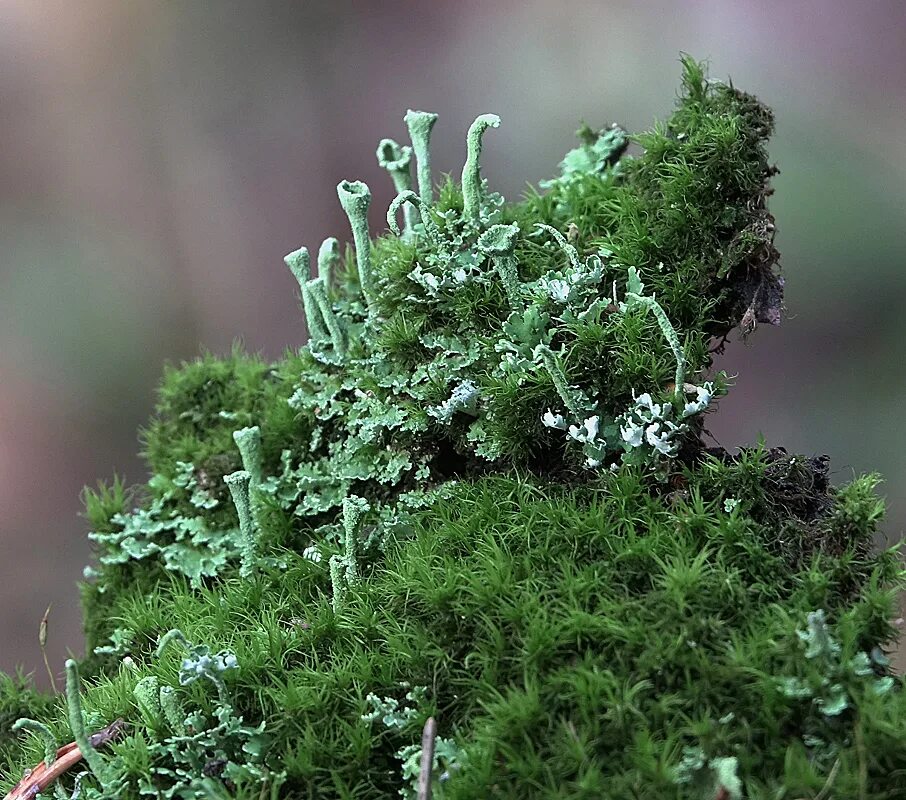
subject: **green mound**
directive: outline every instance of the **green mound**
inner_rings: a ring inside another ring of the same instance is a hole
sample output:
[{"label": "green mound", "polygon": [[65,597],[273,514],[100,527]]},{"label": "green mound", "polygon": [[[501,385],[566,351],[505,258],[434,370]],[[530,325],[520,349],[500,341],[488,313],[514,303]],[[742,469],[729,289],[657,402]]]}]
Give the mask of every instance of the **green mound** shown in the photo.
[{"label": "green mound", "polygon": [[360,182],[342,181],[337,192],[353,228],[354,252],[328,238],[319,250],[315,277],[305,247],[286,257],[299,283],[310,341],[272,366],[237,351],[168,370],[143,443],[152,478],[132,491],[117,482],[85,494],[98,559],[82,586],[88,655],[67,665],[66,696],[41,695],[20,677],[0,682],[0,765],[10,787],[64,744],[76,739],[88,774],[67,773],[44,791],[88,798],[417,798],[421,771],[434,798],[901,798],[906,765],[906,693],[885,658],[896,594],[904,582],[896,547],[877,554],[871,547],[883,509],[873,475],[831,488],[826,461],[759,446],[732,454],[703,445],[704,419],[730,384],[711,362],[728,332],[779,321],[783,290],[766,199],[773,170],[764,151],[773,116],[749,94],[705,79],[701,66],[686,58],[682,91],[670,120],[641,135],[583,127],[555,177],[517,203],[505,203],[479,175],[483,135],[500,120],[484,114],[470,128],[462,180],[432,183],[428,140],[437,115],[411,111],[405,116],[413,147],[383,139],[376,153],[399,191],[388,213],[389,234],[369,240],[369,190]]}]

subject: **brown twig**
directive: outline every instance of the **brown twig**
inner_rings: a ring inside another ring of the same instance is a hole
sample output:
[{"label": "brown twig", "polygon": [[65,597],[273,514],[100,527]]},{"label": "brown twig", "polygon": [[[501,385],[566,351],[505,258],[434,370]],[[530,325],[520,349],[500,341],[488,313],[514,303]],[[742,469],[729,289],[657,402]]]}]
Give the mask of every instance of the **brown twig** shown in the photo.
[{"label": "brown twig", "polygon": [[437,724],[434,717],[429,717],[424,726],[422,740],[422,748],[417,793],[417,800],[431,800],[432,790],[433,764],[434,759],[435,741],[437,733]]},{"label": "brown twig", "polygon": [[47,656],[46,647],[48,632],[49,614],[53,603],[50,603],[45,611],[39,626],[39,643],[45,665],[51,684],[54,693],[57,694],[58,690],[55,677],[50,667],[49,661]]},{"label": "brown twig", "polygon": [[[5,796],[4,800],[31,800],[50,786],[55,780],[82,760],[83,756],[74,741],[58,749],[54,762],[49,766],[43,761],[27,773],[17,785]],[[100,747],[117,738],[125,729],[125,721],[120,718],[101,730],[91,735],[90,742],[93,747]]]}]

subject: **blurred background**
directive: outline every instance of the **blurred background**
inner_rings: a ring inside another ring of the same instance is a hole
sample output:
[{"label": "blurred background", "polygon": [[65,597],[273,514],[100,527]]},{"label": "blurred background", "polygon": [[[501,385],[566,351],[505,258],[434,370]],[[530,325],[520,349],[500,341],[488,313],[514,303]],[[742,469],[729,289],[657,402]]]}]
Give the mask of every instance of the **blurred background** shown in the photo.
[{"label": "blurred background", "polygon": [[56,669],[68,651],[82,652],[76,583],[90,556],[79,496],[82,486],[120,473],[131,483],[145,480],[135,432],[148,417],[162,364],[193,357],[202,346],[222,354],[235,338],[272,358],[303,340],[303,320],[283,254],[328,235],[349,238],[334,186],[343,178],[366,180],[374,192],[372,225],[378,227],[393,192],[373,153],[380,137],[406,138],[403,114],[410,107],[441,112],[434,138],[434,171],[460,171],[467,127],[478,113],[497,112],[504,124],[486,137],[483,168],[493,187],[514,200],[526,186],[552,174],[582,118],[597,127],[615,120],[636,131],[669,114],[678,84],[680,50],[711,61],[711,74],[756,94],[776,110],[779,126],[770,151],[780,168],[773,205],[787,283],[788,318],[780,329],[759,328],[748,345],[733,343],[720,364],[739,379],[710,426],[724,447],[754,443],[759,433],[794,452],[830,454],[837,483],[864,471],[881,471],[889,504],[885,533],[895,541],[906,525],[906,450],[904,446],[906,305],[906,49],[906,6],[897,0],[861,4],[815,0],[656,2],[527,1],[319,2],[125,2],[114,0],[0,0],[0,670],[21,665],[46,686],[37,635],[41,615],[52,601],[48,655]]}]

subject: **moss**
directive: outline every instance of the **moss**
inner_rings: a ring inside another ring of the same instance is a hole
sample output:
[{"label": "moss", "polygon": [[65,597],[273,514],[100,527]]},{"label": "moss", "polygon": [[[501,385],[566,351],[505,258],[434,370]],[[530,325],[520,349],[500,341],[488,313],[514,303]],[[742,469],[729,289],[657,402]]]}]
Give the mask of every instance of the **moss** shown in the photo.
[{"label": "moss", "polygon": [[[469,197],[447,176],[433,192],[426,148],[436,115],[412,111],[419,195],[397,174],[405,229],[366,241],[358,202],[371,195],[364,183],[341,182],[358,246],[309,281],[305,249],[291,257],[317,337],[271,366],[239,349],[167,370],[143,444],[152,477],[131,491],[118,482],[85,495],[98,561],[82,586],[88,654],[79,666],[89,730],[124,717],[128,732],[104,748],[102,784],[88,777],[81,790],[88,796],[362,798],[415,797],[424,723],[435,718],[434,795],[447,798],[752,797],[895,797],[902,772],[906,692],[886,661],[896,591],[905,583],[896,547],[877,553],[872,545],[883,510],[872,475],[832,488],[827,461],[760,446],[731,453],[702,444],[705,416],[730,387],[712,363],[715,338],[778,320],[782,291],[768,210],[770,111],[751,96],[706,79],[701,66],[685,58],[682,91],[672,117],[642,135],[585,127],[554,178],[509,204],[480,179],[478,122],[463,173]],[[26,713],[69,740],[66,703],[5,678],[0,687],[0,762],[10,785],[44,756],[41,740],[7,733],[12,717]]]}]

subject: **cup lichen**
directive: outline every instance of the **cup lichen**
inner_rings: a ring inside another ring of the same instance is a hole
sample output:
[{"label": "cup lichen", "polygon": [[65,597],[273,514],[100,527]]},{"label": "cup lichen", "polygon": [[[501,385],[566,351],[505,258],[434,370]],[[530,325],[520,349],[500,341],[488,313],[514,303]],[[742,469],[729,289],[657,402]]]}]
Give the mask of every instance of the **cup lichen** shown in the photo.
[{"label": "cup lichen", "polygon": [[[554,178],[508,204],[480,178],[481,135],[499,119],[482,114],[470,129],[462,182],[432,183],[429,142],[437,114],[408,111],[409,146],[382,139],[377,155],[397,188],[384,235],[368,237],[369,189],[359,181],[342,181],[336,191],[351,224],[355,253],[343,257],[334,238],[321,244],[315,278],[305,247],[285,257],[302,294],[310,341],[272,365],[238,350],[167,370],[143,444],[151,476],[143,491],[130,494],[119,480],[85,496],[98,561],[82,586],[88,656],[67,663],[67,704],[0,675],[0,763],[10,785],[45,756],[69,722],[93,773],[78,785],[64,774],[58,794],[78,788],[83,799],[252,797],[443,798],[661,797],[896,797],[906,765],[906,691],[887,660],[894,593],[906,577],[893,547],[876,553],[872,545],[883,507],[872,475],[831,487],[827,462],[759,444],[733,454],[704,442],[704,422],[730,384],[714,363],[714,339],[780,320],[782,287],[767,200],[773,173],[765,148],[774,120],[768,108],[731,85],[708,81],[701,65],[684,57],[683,87],[673,115],[646,134],[585,127]],[[89,745],[86,720],[126,719],[130,733],[103,757]],[[415,156],[418,191],[411,189],[411,155]]]}]

